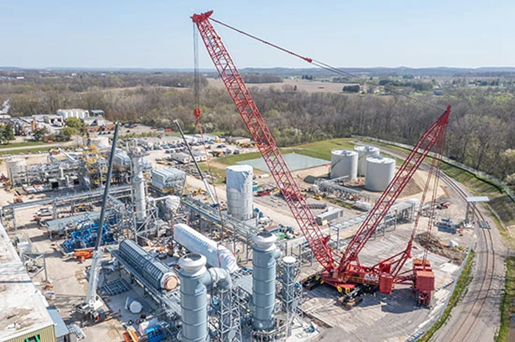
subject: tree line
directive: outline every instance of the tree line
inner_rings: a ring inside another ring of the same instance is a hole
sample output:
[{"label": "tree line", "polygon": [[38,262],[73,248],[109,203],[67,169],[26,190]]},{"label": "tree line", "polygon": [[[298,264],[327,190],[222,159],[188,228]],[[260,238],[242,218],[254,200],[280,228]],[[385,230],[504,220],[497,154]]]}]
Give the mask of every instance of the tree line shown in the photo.
[{"label": "tree line", "polygon": [[[279,84],[265,89],[249,86],[257,105],[279,145],[286,146],[331,138],[348,137],[353,134],[371,136],[413,145],[425,130],[438,118],[448,104],[453,105],[448,127],[445,154],[452,159],[511,182],[515,183],[515,100],[513,88],[501,90],[480,88],[472,89],[452,88],[446,89],[445,96],[416,95],[415,99],[397,95],[382,96],[368,94],[364,95],[327,93],[298,91],[290,85]],[[16,82],[0,82],[0,100],[11,98],[11,115],[29,115],[43,113],[54,113],[59,108],[103,109],[108,119],[173,128],[172,120],[179,119],[186,130],[192,132],[195,128],[195,118],[192,112],[196,104],[191,88],[169,86],[161,75],[142,76],[138,74],[129,76],[126,81],[121,75],[123,87],[108,85],[92,85],[77,91],[73,83],[68,79],[63,82],[27,82],[21,85]],[[209,132],[222,132],[232,135],[248,135],[242,121],[225,89],[207,87],[207,80],[203,79],[200,100],[203,126]],[[188,85],[189,76],[184,76],[179,83]],[[136,77],[142,77],[141,84],[137,85]],[[85,82],[96,84],[94,79]]]}]

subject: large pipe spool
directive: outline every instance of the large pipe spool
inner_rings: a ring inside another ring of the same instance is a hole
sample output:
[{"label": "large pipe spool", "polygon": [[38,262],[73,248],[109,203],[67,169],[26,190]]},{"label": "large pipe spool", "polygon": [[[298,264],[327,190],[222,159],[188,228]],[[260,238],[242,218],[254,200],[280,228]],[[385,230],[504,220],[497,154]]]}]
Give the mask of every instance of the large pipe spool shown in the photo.
[{"label": "large pipe spool", "polygon": [[217,245],[217,243],[198,232],[192,228],[184,224],[177,224],[173,226],[174,236],[174,240],[191,252],[201,254],[205,256],[209,265],[213,267],[220,267],[227,270],[232,273],[239,269],[236,258],[232,252],[225,247]]},{"label": "large pipe spool", "polygon": [[119,257],[125,261],[145,279],[157,289],[160,290],[172,290],[176,288],[179,282],[177,275],[167,266],[162,262],[154,257],[133,241],[126,239],[120,243],[119,252]]}]

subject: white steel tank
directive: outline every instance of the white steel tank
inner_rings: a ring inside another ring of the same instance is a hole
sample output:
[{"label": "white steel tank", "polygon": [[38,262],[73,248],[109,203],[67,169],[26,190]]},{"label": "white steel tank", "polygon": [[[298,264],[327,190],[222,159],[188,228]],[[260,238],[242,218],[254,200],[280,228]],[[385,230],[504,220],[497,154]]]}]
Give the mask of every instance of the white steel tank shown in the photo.
[{"label": "white steel tank", "polygon": [[5,158],[7,172],[7,176],[12,182],[12,174],[16,175],[16,174],[25,172],[26,162],[24,158],[16,157]]},{"label": "white steel tank", "polygon": [[240,220],[249,220],[253,218],[253,197],[252,199],[253,168],[248,165],[234,165],[226,168],[226,189],[228,214]]},{"label": "white steel tank", "polygon": [[366,171],[367,163],[366,161],[367,157],[373,156],[378,157],[380,153],[380,152],[379,148],[371,146],[365,145],[367,146],[359,145],[361,146],[356,146],[354,147],[354,151],[358,153],[358,167],[357,174],[361,177],[366,176]]},{"label": "white steel tank", "polygon": [[239,269],[236,259],[232,252],[222,245],[217,245],[217,243],[188,226],[184,224],[177,224],[173,226],[174,240],[185,248],[190,252],[200,254],[206,257],[208,264],[213,267],[220,267],[232,273]]},{"label": "white steel tank", "polygon": [[384,191],[390,182],[393,178],[395,174],[395,160],[390,158],[377,157],[373,156],[366,159],[367,163],[366,175],[365,184],[365,189],[371,191],[375,191],[379,192]]},{"label": "white steel tank", "polygon": [[348,181],[352,181],[356,180],[357,176],[358,160],[358,153],[353,151],[341,150],[333,150],[331,154],[331,179],[338,178],[346,176]]}]

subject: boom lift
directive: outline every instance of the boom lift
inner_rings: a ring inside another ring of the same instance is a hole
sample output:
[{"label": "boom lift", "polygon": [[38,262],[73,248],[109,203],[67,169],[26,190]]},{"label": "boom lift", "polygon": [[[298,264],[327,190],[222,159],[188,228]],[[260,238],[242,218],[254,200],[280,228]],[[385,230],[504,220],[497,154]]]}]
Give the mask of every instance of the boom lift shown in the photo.
[{"label": "boom lift", "polygon": [[102,240],[103,224],[104,226],[106,208],[108,200],[109,191],[113,165],[114,158],[118,136],[119,125],[116,123],[108,167],[108,173],[106,179],[100,216],[96,240],[94,250],[92,252],[93,259],[88,280],[88,288],[86,297],[84,302],[76,306],[77,312],[87,315],[96,322],[102,320],[104,315],[102,311],[100,310],[103,305],[103,303],[96,292],[103,253],[100,245]]},{"label": "boom lift", "polygon": [[[341,292],[354,292],[356,285],[377,289],[382,293],[391,293],[394,284],[413,284],[413,288],[419,293],[419,304],[430,305],[430,292],[434,289],[434,278],[428,259],[415,260],[412,274],[400,273],[411,253],[413,234],[405,250],[370,267],[361,265],[359,261],[359,253],[372,236],[387,213],[424,159],[436,144],[440,152],[444,142],[445,130],[450,112],[450,105],[444,112],[429,128],[422,136],[382,195],[361,225],[342,256],[328,246],[330,235],[324,236],[305,200],[254,101],[224,44],[212,25],[211,21],[216,22],[302,59],[310,63],[315,62],[310,58],[304,57],[250,35],[211,18],[213,11],[200,14],[196,14],[191,17],[197,28],[211,58],[233,101],[291,211],[317,260],[325,269],[317,277],[317,281],[329,283]],[[341,257],[340,263],[335,262],[337,257]],[[438,159],[436,153],[434,160]]]}]

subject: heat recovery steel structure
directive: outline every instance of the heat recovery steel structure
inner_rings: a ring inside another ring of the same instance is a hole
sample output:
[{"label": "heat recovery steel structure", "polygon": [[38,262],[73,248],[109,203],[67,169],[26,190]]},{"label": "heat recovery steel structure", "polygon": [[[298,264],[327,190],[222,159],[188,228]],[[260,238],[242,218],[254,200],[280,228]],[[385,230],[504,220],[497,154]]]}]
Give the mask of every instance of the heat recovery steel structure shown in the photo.
[{"label": "heat recovery steel structure", "polygon": [[[191,17],[197,28],[211,58],[233,101],[292,213],[311,248],[315,257],[325,269],[319,276],[322,280],[340,290],[349,289],[358,284],[365,284],[379,287],[379,292],[390,294],[394,283],[402,283],[413,282],[415,290],[425,292],[423,296],[419,296],[419,303],[428,305],[427,292],[434,290],[434,276],[426,259],[421,263],[424,272],[420,272],[420,262],[414,263],[412,276],[399,276],[400,271],[411,254],[413,235],[405,250],[371,267],[364,266],[359,263],[359,253],[372,236],[389,210],[422,162],[436,144],[442,146],[450,112],[450,105],[438,120],[432,124],[422,136],[382,195],[361,225],[342,256],[328,246],[330,235],[324,236],[291,173],[274,139],[224,44],[210,21],[214,21],[267,44],[282,50],[311,63],[312,59],[306,58],[233,28],[210,17],[213,11],[200,14],[196,14]],[[424,274],[425,278],[419,283],[416,278],[416,274]],[[424,284],[422,289],[417,283]],[[338,264],[336,259],[342,258]]]}]

